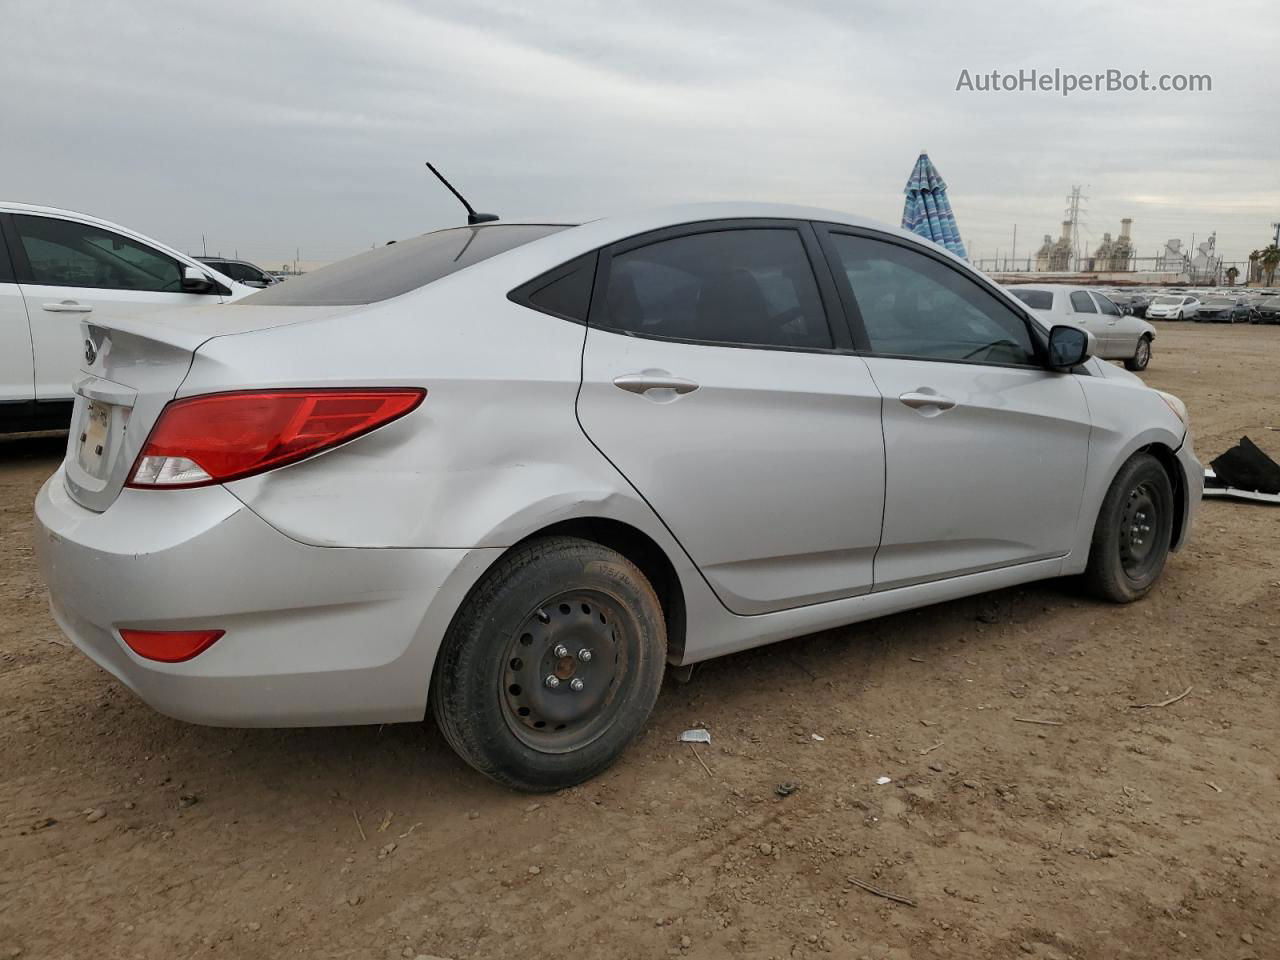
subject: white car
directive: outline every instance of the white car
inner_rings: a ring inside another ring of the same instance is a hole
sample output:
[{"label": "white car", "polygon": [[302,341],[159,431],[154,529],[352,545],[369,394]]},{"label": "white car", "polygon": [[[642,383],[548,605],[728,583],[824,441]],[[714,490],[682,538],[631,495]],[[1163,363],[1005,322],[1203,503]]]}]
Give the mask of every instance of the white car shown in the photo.
[{"label": "white car", "polygon": [[1198,297],[1181,293],[1159,295],[1153,298],[1146,311],[1146,318],[1176,320],[1193,319],[1197,313],[1200,303]]},{"label": "white car", "polygon": [[1020,284],[1007,286],[1008,291],[1051,323],[1077,324],[1093,334],[1098,343],[1097,356],[1109,360],[1122,360],[1127,370],[1143,371],[1150,362],[1156,330],[1152,325],[1137,317],[1125,314],[1106,294],[1086,287],[1048,284]]},{"label": "white car", "polygon": [[257,291],[141,234],[104,220],[61,209],[0,201],[0,433],[31,429],[66,428],[70,418],[73,381],[78,374],[84,348],[79,322],[86,319],[107,323],[177,306],[227,302]]},{"label": "white car", "polygon": [[1180,401],[1087,354],[1093,337],[1075,325],[1049,325],[962,261],[913,234],[831,211],[734,202],[664,209],[571,226],[497,223],[443,230],[376,249],[218,308],[83,322],[86,346],[67,458],[38,494],[36,545],[56,621],[78,648],[163,713],[204,724],[275,726],[421,721],[429,708],[454,749],[481,772],[520,789],[553,790],[602,771],[642,729],[669,665],[685,665],[767,643],[1027,581],[1080,573],[1099,596],[1123,603],[1145,596],[1189,531],[1203,483]]}]

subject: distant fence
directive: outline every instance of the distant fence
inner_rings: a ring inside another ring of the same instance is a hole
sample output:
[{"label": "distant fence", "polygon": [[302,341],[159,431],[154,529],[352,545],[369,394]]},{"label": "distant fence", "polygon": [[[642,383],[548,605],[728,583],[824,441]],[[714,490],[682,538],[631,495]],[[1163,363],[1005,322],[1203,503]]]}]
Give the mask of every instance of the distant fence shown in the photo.
[{"label": "distant fence", "polygon": [[[1072,258],[1066,263],[1052,263],[1052,270],[1043,259],[1038,265],[1036,257],[1016,258],[997,257],[972,260],[973,266],[986,273],[1013,274],[1147,274],[1176,275],[1181,282],[1191,285],[1225,285],[1232,282],[1229,275],[1232,268],[1236,270],[1234,283],[1241,286],[1250,281],[1250,261],[1224,261],[1209,269],[1195,269],[1186,258],[1138,257],[1124,259],[1093,257]],[[1274,282],[1255,268],[1253,282]]]}]

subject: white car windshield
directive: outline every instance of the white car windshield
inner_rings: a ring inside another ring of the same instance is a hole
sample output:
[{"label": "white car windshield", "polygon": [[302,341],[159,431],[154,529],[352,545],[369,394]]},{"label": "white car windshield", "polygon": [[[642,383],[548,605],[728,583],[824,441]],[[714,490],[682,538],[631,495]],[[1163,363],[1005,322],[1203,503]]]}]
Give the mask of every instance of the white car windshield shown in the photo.
[{"label": "white car windshield", "polygon": [[1178,305],[1183,302],[1183,298],[1175,296],[1161,296],[1156,298],[1153,302],[1156,305]]}]

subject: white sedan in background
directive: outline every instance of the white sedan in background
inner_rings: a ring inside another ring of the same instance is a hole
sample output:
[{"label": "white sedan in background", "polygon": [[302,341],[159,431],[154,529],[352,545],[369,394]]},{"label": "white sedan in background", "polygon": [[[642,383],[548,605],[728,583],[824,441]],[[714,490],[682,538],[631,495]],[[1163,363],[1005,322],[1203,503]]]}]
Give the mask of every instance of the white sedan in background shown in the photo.
[{"label": "white sedan in background", "polygon": [[36,429],[65,429],[69,423],[73,397],[72,381],[77,378],[86,347],[79,327],[82,319],[106,323],[169,308],[233,301],[258,291],[150,238],[110,222],[68,210],[0,201],[0,433]]},{"label": "white sedan in background", "polygon": [[66,460],[38,494],[34,538],[56,621],[78,648],[163,713],[204,724],[271,726],[421,721],[429,708],[455,751],[489,777],[524,790],[556,790],[602,771],[641,730],[662,686],[664,669],[924,605],[1044,578],[1079,574],[1099,598],[1131,603],[1154,589],[1169,552],[1186,541],[1203,485],[1182,402],[1089,355],[1096,339],[1075,324],[1049,324],[958,258],[916,235],[837,212],[736,202],[658,210],[575,225],[491,223],[443,230],[375,249],[229,305],[141,318],[86,318],[83,366]]},{"label": "white sedan in background", "polygon": [[1096,338],[1098,347],[1095,355],[1104,359],[1123,361],[1126,368],[1132,371],[1143,371],[1150,362],[1153,341],[1156,335],[1156,329],[1144,320],[1124,313],[1104,294],[1086,287],[1049,284],[1019,284],[1006,287],[1012,294],[1051,323],[1063,323],[1081,326]]},{"label": "white sedan in background", "polygon": [[1156,296],[1148,306],[1146,313],[1147,318],[1175,320],[1195,319],[1201,302],[1197,297],[1181,293]]}]

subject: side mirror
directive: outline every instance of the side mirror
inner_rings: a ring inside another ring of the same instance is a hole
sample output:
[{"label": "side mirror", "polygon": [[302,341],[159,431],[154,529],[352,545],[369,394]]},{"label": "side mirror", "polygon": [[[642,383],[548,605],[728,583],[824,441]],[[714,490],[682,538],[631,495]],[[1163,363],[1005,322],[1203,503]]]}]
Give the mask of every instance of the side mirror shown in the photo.
[{"label": "side mirror", "polygon": [[1087,331],[1073,326],[1058,324],[1050,328],[1048,354],[1048,365],[1053,369],[1068,370],[1086,361],[1097,350],[1096,338]]},{"label": "side mirror", "polygon": [[215,288],[214,280],[196,267],[186,266],[183,271],[181,285],[183,292],[202,294],[212,292]]}]

